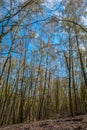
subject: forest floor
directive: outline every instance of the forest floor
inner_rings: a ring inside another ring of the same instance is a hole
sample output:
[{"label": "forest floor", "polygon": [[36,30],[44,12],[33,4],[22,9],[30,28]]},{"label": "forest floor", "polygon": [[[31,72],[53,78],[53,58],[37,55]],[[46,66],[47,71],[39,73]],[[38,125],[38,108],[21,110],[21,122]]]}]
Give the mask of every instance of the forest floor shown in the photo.
[{"label": "forest floor", "polygon": [[0,127],[0,130],[87,130],[87,115],[79,115],[81,116],[70,117],[66,117],[54,120],[47,120],[34,122],[27,124],[23,124],[11,125],[4,127]]}]

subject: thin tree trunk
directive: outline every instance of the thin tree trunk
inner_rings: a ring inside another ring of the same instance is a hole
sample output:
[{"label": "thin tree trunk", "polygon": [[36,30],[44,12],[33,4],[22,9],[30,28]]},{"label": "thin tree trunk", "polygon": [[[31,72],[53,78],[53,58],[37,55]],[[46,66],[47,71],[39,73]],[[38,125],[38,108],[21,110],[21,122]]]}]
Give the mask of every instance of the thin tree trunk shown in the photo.
[{"label": "thin tree trunk", "polygon": [[82,57],[79,47],[78,37],[75,31],[76,40],[77,46],[77,47],[79,55],[80,62],[81,68],[83,75],[85,83],[86,89],[87,87],[87,80],[85,70],[82,59]]},{"label": "thin tree trunk", "polygon": [[48,55],[47,53],[46,64],[46,69],[44,82],[44,88],[42,98],[39,106],[38,115],[37,119],[40,120],[41,119],[43,106],[45,93],[46,89],[46,81],[47,77],[48,65]]},{"label": "thin tree trunk", "polygon": [[72,57],[72,73],[73,85],[74,95],[74,99],[75,109],[75,113],[77,116],[77,102],[76,89],[75,83],[74,70],[74,66],[73,62],[74,62]]}]

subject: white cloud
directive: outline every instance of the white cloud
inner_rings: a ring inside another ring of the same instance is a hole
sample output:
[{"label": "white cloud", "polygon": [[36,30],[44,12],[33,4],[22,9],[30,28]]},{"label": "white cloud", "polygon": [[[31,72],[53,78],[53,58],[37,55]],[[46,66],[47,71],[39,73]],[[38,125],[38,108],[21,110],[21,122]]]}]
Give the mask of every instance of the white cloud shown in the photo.
[{"label": "white cloud", "polygon": [[86,49],[83,44],[80,44],[79,48],[81,48],[79,49],[85,51]]},{"label": "white cloud", "polygon": [[26,2],[28,0],[17,0],[20,2]]},{"label": "white cloud", "polygon": [[62,16],[62,12],[58,12],[56,11],[54,12],[55,16],[60,16],[61,17]]},{"label": "white cloud", "polygon": [[63,0],[45,0],[43,5],[44,5],[49,8],[51,8],[56,4],[61,2]]},{"label": "white cloud", "polygon": [[35,38],[38,38],[39,36],[39,34],[37,32],[35,35]]},{"label": "white cloud", "polygon": [[84,25],[87,25],[87,18],[83,16],[81,18],[82,23],[84,23]]}]

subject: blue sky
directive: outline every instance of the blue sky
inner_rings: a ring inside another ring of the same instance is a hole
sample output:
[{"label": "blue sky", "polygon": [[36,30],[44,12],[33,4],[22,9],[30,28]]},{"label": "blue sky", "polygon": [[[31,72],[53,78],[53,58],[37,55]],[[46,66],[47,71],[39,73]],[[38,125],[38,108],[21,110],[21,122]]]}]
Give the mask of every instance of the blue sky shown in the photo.
[{"label": "blue sky", "polygon": [[[64,6],[61,5],[61,1],[63,0],[45,0],[44,4],[41,5],[45,8],[43,17],[42,18],[40,14],[40,18],[36,13],[36,17],[34,14],[33,18],[34,16],[34,21],[38,19],[39,21],[44,18],[50,17],[56,15],[54,16],[58,17],[60,16],[61,18],[61,14],[64,10]],[[41,23],[36,23],[32,25],[32,30],[35,32],[36,38],[42,35],[41,25],[42,27]],[[57,35],[56,33],[54,37],[53,37],[51,41],[55,44],[56,43],[57,45],[60,41],[60,38],[57,36],[59,35],[64,38],[65,34],[64,32],[59,32]],[[2,15],[4,15],[8,12],[10,12],[6,10],[8,9],[9,11],[9,0],[5,0],[5,2],[7,2],[5,7],[4,5],[4,8],[0,6],[1,12],[0,16],[2,17]],[[82,21],[86,26],[87,22],[87,21],[86,17],[82,16],[81,22]],[[18,0],[17,2],[19,5],[19,3],[21,4],[27,0]],[[44,34],[42,38],[47,42],[47,40],[48,40],[46,35]],[[5,37],[3,41],[6,43],[6,42],[4,41],[9,39],[9,35],[5,36]],[[81,45],[80,48],[85,49],[83,45]],[[17,18],[15,17],[11,20],[13,21]],[[25,24],[26,23],[26,19],[25,22],[24,20],[22,24]],[[30,21],[33,22],[33,19]],[[3,5],[2,3],[1,1],[1,5]],[[12,24],[11,21],[10,24]],[[10,40],[9,43],[10,45]]]},{"label": "blue sky", "polygon": [[[38,19],[40,21],[42,19],[53,16],[60,17],[61,19],[61,14],[62,14],[64,10],[64,6],[63,6],[60,4],[62,0],[45,0],[44,4],[42,4],[43,8],[45,8],[44,13],[44,14],[41,18],[41,15],[37,15],[37,14],[31,16],[35,19],[31,19],[31,23]],[[44,22],[39,23],[41,22],[33,24],[31,28],[33,30],[31,31],[35,33],[35,41],[37,41],[37,38],[41,37],[44,42],[47,43],[48,41],[49,40],[47,35],[51,35],[51,34],[43,33],[42,26]],[[53,44],[60,44],[61,39],[64,40],[66,40],[66,33],[60,30],[61,31],[56,32],[58,33],[55,32],[53,37],[51,38],[50,42]],[[7,44],[9,47],[11,43],[11,39],[10,35],[11,37],[10,33],[6,35],[3,39],[2,44]],[[1,11],[0,16],[1,18],[3,14],[3,16],[7,13],[7,9],[8,9],[9,9],[9,2],[10,1],[6,0],[7,1],[6,6],[6,7],[3,7],[0,6]],[[65,67],[62,65],[61,64],[62,58],[60,61],[60,63],[58,62],[59,65],[61,70],[59,71],[60,75],[62,74],[66,75],[65,74],[61,72],[66,72],[66,67]],[[29,46],[29,50],[30,52],[33,48],[34,50],[34,44],[32,44],[32,40],[30,38],[29,43],[30,41]],[[55,47],[55,51],[59,49],[60,50],[66,50],[65,46],[64,45],[60,45],[62,46]],[[86,25],[87,24],[87,20],[86,17],[82,16],[82,20],[81,18],[82,22]],[[17,2],[21,4],[21,3],[25,1],[23,0],[18,0]],[[23,35],[23,30],[17,34],[20,35],[18,36]],[[85,50],[85,47],[82,45],[79,47],[84,50]],[[15,17],[11,20],[13,21],[16,20],[17,17]],[[26,22],[26,20],[21,23],[23,24],[27,23]],[[28,42],[28,39],[24,40],[27,42]],[[26,28],[24,31],[25,32],[27,32]],[[58,30],[58,25],[57,28],[54,28]],[[5,52],[6,52],[6,50],[2,50]],[[53,32],[52,33],[55,31],[53,29]],[[11,21],[10,24],[12,24]],[[8,53],[8,48],[7,51]],[[61,58],[61,56],[59,57]],[[8,7],[8,8],[7,7],[7,5]]]}]

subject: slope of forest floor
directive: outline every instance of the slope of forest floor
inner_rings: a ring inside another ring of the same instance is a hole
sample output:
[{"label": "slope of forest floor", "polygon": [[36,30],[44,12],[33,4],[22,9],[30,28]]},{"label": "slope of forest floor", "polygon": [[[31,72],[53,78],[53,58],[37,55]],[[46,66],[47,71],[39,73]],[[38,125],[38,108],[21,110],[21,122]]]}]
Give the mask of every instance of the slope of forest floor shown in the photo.
[{"label": "slope of forest floor", "polygon": [[66,117],[54,120],[51,120],[39,121],[27,124],[23,124],[11,125],[5,127],[1,127],[0,130],[87,130],[87,115],[79,115],[81,116],[70,117]]}]

